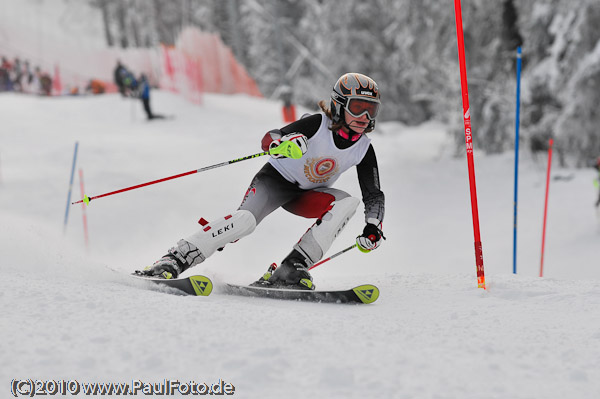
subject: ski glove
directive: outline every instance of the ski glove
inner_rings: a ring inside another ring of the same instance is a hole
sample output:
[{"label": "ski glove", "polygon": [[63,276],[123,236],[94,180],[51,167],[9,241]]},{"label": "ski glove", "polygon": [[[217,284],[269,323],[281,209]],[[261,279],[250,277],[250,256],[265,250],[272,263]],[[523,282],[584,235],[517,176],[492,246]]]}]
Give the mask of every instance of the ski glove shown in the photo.
[{"label": "ski glove", "polygon": [[364,229],[362,234],[356,238],[356,243],[359,250],[364,253],[367,253],[379,247],[382,238],[385,239],[384,235],[380,228],[376,225],[371,223],[367,223]]},{"label": "ski glove", "polygon": [[271,156],[276,159],[285,157],[295,159],[300,159],[306,153],[308,146],[308,139],[302,133],[292,133],[284,136],[279,139],[275,139],[269,144],[268,151]]}]

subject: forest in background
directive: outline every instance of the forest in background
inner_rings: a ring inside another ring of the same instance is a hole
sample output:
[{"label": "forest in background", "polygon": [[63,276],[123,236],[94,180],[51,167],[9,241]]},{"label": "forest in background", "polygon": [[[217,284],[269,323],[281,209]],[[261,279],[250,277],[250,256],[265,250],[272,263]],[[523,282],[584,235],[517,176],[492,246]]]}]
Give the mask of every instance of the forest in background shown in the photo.
[{"label": "forest in background", "polygon": [[[205,31],[218,33],[255,80],[266,97],[277,98],[285,86],[292,87],[294,102],[314,108],[320,99],[328,98],[331,87],[336,78],[347,71],[358,71],[371,76],[378,82],[382,93],[382,120],[397,120],[412,125],[435,119],[449,124],[456,139],[457,152],[462,151],[463,136],[459,74],[457,56],[454,5],[433,0],[348,0],[341,2],[329,0],[87,0],[100,10],[107,44],[124,48],[174,44],[183,27],[193,25]],[[600,99],[600,5],[597,0],[463,0],[462,6],[473,131],[476,147],[488,153],[502,152],[514,147],[516,78],[516,47],[523,46],[523,69],[521,103],[521,140],[533,151],[544,151],[549,138],[554,138],[561,163],[584,167],[600,155],[600,117],[597,109]]]}]

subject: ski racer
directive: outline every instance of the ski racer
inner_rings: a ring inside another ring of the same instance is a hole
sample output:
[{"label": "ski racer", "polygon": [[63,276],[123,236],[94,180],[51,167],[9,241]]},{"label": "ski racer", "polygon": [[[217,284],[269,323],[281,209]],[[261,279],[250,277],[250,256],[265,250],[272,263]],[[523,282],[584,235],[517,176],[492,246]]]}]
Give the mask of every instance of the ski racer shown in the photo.
[{"label": "ski racer", "polygon": [[[366,133],[373,131],[380,104],[380,95],[376,81],[360,73],[347,73],[340,77],[333,87],[329,108],[324,100],[319,102],[321,112],[306,116],[284,127],[267,132],[261,143],[263,151],[270,151],[271,158],[253,178],[240,206],[235,212],[211,223],[201,220],[203,228],[186,238],[178,241],[161,259],[137,274],[168,279],[177,277],[185,270],[202,262],[226,245],[250,234],[265,217],[280,207],[296,215],[316,220],[275,270],[274,265],[253,284],[270,287],[315,290],[312,278],[308,270],[326,254],[335,239],[356,211],[360,200],[332,186],[342,173],[356,165],[364,205],[365,225],[363,231],[356,239],[357,247],[363,252],[369,252],[379,247],[383,237],[382,226],[384,215],[384,195],[380,188],[379,173],[375,151]],[[297,159],[275,154],[277,148],[286,148],[302,156]]]}]

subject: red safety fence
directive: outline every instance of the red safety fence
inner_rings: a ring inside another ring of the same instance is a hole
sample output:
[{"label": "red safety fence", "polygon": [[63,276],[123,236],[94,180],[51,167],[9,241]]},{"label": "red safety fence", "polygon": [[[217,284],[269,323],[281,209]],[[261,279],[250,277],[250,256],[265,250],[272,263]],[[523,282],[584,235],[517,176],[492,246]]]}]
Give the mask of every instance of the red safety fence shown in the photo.
[{"label": "red safety fence", "polygon": [[27,35],[13,35],[10,43],[0,44],[0,49],[3,55],[29,60],[32,65],[38,66],[52,78],[51,91],[53,95],[82,93],[86,91],[96,93],[118,92],[114,80],[114,71],[118,60],[138,79],[143,72],[148,77],[151,84],[176,93],[195,103],[201,103],[203,93],[243,94],[262,97],[257,85],[244,68],[236,59],[231,49],[226,46],[217,34],[203,32],[196,28],[188,27],[181,32],[174,46],[161,45],[150,48],[133,48],[127,49],[109,48],[104,46],[76,45],[59,40],[45,40],[43,51],[39,53],[39,43],[28,39]]}]

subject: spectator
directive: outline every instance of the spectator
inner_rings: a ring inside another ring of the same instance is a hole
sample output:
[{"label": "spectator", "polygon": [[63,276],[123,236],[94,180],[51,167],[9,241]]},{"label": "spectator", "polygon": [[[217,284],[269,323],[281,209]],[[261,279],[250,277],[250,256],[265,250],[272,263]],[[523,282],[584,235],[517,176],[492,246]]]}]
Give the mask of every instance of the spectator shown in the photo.
[{"label": "spectator", "polygon": [[140,98],[142,101],[144,109],[147,115],[147,120],[158,119],[164,119],[163,115],[154,114],[151,109],[150,104],[150,85],[146,75],[142,74],[140,77],[141,86],[140,84]]},{"label": "spectator", "polygon": [[41,94],[41,71],[39,66],[36,66],[30,80],[29,91],[32,94]]},{"label": "spectator", "polygon": [[52,95],[52,79],[49,74],[45,72],[41,72],[39,75],[39,80],[40,94],[48,96]]},{"label": "spectator", "polygon": [[21,92],[23,91],[22,80],[23,75],[22,66],[20,59],[17,57],[14,62],[13,69],[13,86],[14,90]]},{"label": "spectator", "polygon": [[0,69],[0,91],[12,91],[12,83],[11,79],[12,67],[11,63],[7,59],[4,55],[1,60]]},{"label": "spectator", "polygon": [[125,94],[126,96],[135,97],[137,96],[137,92],[139,87],[138,81],[133,74],[129,70],[125,69],[125,72],[123,78],[123,82],[125,90]]},{"label": "spectator", "polygon": [[126,68],[122,65],[120,61],[117,61],[117,65],[114,71],[114,81],[118,88],[121,95],[125,97],[126,95],[126,91],[125,82],[124,82],[127,72]]},{"label": "spectator", "polygon": [[32,84],[34,77],[29,61],[25,60],[22,62],[21,73],[21,77],[20,81],[21,91],[25,93],[33,93]]}]

